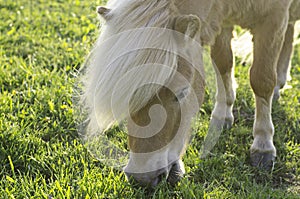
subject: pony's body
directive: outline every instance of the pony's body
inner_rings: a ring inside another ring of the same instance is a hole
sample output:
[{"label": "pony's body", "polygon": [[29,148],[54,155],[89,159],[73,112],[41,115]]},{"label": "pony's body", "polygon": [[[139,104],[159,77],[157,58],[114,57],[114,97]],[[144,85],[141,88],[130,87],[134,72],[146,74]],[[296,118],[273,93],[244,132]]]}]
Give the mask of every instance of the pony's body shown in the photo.
[{"label": "pony's body", "polygon": [[[176,4],[181,14],[194,14],[198,16],[202,22],[201,33],[201,40],[204,44],[211,45],[214,43],[215,38],[221,31],[222,27],[230,27],[234,25],[239,25],[244,28],[250,29],[254,29],[259,24],[268,16],[274,17],[272,21],[278,21],[274,15],[279,14],[280,11],[287,15],[286,10],[292,0],[287,0],[283,1],[277,0],[266,0],[262,1],[254,0],[234,0],[230,1],[214,0],[209,1],[201,0],[187,0],[181,1],[177,0]],[[298,18],[296,13],[300,13],[294,7],[294,18]],[[294,4],[297,4],[297,0],[296,0]]]},{"label": "pony's body", "polygon": [[[161,0],[157,1],[149,0],[126,0],[114,1],[109,5],[112,9],[99,8],[98,12],[107,20],[107,27],[101,35],[99,41],[109,41],[101,46],[96,46],[90,62],[85,96],[90,115],[91,122],[88,128],[88,134],[96,134],[98,128],[101,132],[111,126],[113,122],[128,118],[129,144],[131,156],[125,172],[139,182],[143,184],[156,185],[162,173],[167,175],[169,181],[174,182],[184,171],[181,161],[181,156],[184,151],[186,142],[188,138],[187,133],[192,118],[195,114],[203,96],[203,74],[202,63],[196,57],[201,57],[200,48],[193,46],[192,42],[186,38],[189,37],[205,45],[211,45],[211,55],[216,67],[218,75],[217,82],[218,87],[217,100],[212,115],[211,125],[230,127],[233,122],[232,108],[235,98],[235,90],[233,74],[233,58],[230,43],[234,25],[239,25],[250,30],[253,35],[254,49],[254,59],[250,74],[251,85],[256,97],[256,111],[253,131],[254,141],[250,150],[253,165],[268,167],[272,164],[276,154],[276,150],[273,144],[274,129],[271,117],[271,108],[273,92],[284,84],[289,58],[291,53],[290,36],[294,22],[300,18],[300,0],[234,0],[230,1],[216,0]],[[171,70],[163,70],[154,72],[148,69],[144,70],[140,65],[153,64],[170,66]],[[165,122],[162,127],[157,130],[155,135],[147,136],[151,122],[156,126],[160,126],[160,120]],[[128,76],[120,87],[114,90],[120,79],[131,70],[138,70]],[[184,36],[178,36],[174,33],[164,33],[166,29],[181,32]],[[156,111],[156,105],[164,106],[165,112]],[[129,31],[136,28],[144,30],[146,32]],[[278,71],[282,68],[283,78],[280,73],[276,74],[276,66]],[[146,86],[144,81],[155,83]],[[159,28],[159,31],[150,29],[148,27]],[[129,104],[122,105],[122,99]],[[276,87],[276,75],[279,80]],[[108,37],[114,37],[111,42]],[[145,137],[138,137],[139,133]],[[195,95],[199,100],[194,100]],[[115,115],[120,116],[116,120]],[[182,74],[177,77],[176,73]]]},{"label": "pony's body", "polygon": [[[229,1],[215,0],[211,1],[191,0],[189,1],[177,1],[178,8],[182,8],[181,13],[191,13],[197,15],[203,22],[201,28],[201,40],[203,44],[211,45],[211,56],[221,76],[218,80],[218,89],[217,100],[212,116],[211,124],[218,126],[223,120],[219,113],[225,110],[226,113],[224,127],[230,127],[233,122],[232,108],[235,98],[235,91],[233,73],[233,57],[230,43],[232,38],[233,25],[239,25],[244,28],[249,29],[253,35],[254,49],[254,61],[250,73],[250,80],[256,99],[256,117],[253,130],[254,140],[251,150],[252,161],[254,165],[262,164],[269,165],[265,162],[272,162],[276,155],[276,151],[272,140],[274,132],[271,116],[271,102],[274,90],[274,99],[279,99],[279,89],[283,87],[286,82],[286,78],[292,49],[293,33],[293,29],[295,21],[300,18],[300,0],[293,0],[278,1],[271,0],[260,1],[256,0],[237,0]],[[223,85],[225,88],[225,92],[221,92]],[[205,8],[201,7],[205,4]]]}]

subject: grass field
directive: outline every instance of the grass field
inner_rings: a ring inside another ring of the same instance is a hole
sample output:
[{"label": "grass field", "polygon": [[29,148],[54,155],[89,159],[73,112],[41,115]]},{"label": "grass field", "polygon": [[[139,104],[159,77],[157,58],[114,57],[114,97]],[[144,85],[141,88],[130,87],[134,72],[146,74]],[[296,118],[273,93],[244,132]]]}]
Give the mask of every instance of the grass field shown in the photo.
[{"label": "grass field", "polygon": [[278,103],[273,104],[273,117],[276,133],[274,138],[278,153],[277,163],[273,172],[269,174],[249,166],[249,150],[252,140],[251,134],[254,110],[254,100],[249,84],[248,74],[249,66],[242,66],[237,60],[236,77],[239,85],[235,107],[235,124],[231,130],[223,133],[211,156],[204,159],[199,159],[199,151],[208,128],[210,114],[213,103],[209,94],[194,128],[194,137],[184,158],[187,172],[186,177],[174,188],[163,182],[154,190],[150,191],[140,188],[132,188],[122,172],[106,166],[91,156],[79,138],[76,122],[77,117],[73,102],[74,86],[77,80],[76,75],[99,32],[99,22],[94,9],[103,1],[64,0],[0,0],[0,129],[0,198],[166,198],[300,198],[300,45],[295,48],[291,72],[293,79],[289,84],[294,88],[285,90]]}]

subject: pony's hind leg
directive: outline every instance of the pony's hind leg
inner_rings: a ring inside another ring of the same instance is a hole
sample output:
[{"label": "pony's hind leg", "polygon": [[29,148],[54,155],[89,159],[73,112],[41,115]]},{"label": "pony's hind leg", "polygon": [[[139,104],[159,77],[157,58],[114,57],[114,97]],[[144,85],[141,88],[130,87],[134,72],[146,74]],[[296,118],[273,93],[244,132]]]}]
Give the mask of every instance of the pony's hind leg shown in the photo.
[{"label": "pony's hind leg", "polygon": [[279,90],[284,87],[284,86],[286,83],[290,64],[290,60],[292,52],[293,46],[294,27],[294,23],[292,23],[288,25],[283,46],[280,54],[277,66],[277,84],[274,90],[273,100],[278,100],[280,96]]},{"label": "pony's hind leg", "polygon": [[252,31],[254,35],[254,59],[252,67],[250,71],[250,78],[251,86],[255,94],[256,102],[255,118],[253,130],[254,141],[250,149],[250,153],[252,165],[268,169],[272,168],[276,155],[276,150],[273,142],[274,128],[271,116],[272,97],[276,82],[276,66],[282,45],[287,24],[287,16],[283,13],[277,12],[276,16],[271,16],[268,18],[261,24],[255,27]]},{"label": "pony's hind leg", "polygon": [[224,128],[229,128],[232,126],[234,119],[232,112],[233,104],[235,100],[235,86],[233,60],[233,55],[231,47],[231,43],[233,27],[223,28],[221,34],[217,36],[214,44],[211,49],[211,55],[216,72],[217,80],[217,93],[215,106],[212,115],[211,124],[217,126],[223,125]]}]

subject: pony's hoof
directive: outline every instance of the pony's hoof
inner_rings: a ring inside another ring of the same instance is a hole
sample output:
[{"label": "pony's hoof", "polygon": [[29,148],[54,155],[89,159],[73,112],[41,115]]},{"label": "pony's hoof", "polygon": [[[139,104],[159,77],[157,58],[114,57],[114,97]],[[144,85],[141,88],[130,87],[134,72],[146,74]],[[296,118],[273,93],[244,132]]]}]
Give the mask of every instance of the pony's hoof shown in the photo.
[{"label": "pony's hoof", "polygon": [[176,162],[172,167],[170,171],[168,176],[167,181],[169,183],[173,186],[177,185],[175,184],[177,183],[183,178],[184,172],[185,174],[184,168],[182,168],[183,164],[182,166],[179,162]]},{"label": "pony's hoof", "polygon": [[262,153],[254,152],[256,153],[251,153],[250,157],[251,159],[251,164],[252,166],[260,168],[266,170],[272,170],[274,166],[275,162],[275,158],[277,157],[270,153]]}]

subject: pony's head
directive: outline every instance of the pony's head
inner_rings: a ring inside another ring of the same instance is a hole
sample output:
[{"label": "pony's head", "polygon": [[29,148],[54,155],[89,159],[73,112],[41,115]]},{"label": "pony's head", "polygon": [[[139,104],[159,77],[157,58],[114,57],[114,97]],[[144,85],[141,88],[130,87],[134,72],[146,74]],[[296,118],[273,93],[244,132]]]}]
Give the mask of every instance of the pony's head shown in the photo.
[{"label": "pony's head", "polygon": [[109,128],[116,122],[120,122],[125,119],[127,120],[130,154],[129,162],[124,169],[128,178],[141,184],[155,186],[164,175],[171,183],[175,183],[184,172],[183,165],[181,159],[187,141],[189,137],[188,131],[192,118],[196,113],[202,101],[204,92],[204,82],[201,52],[201,46],[197,41],[199,37],[200,21],[195,15],[179,15],[172,1],[166,0],[155,1],[151,0],[127,0],[115,2],[110,9],[102,7],[96,8],[98,12],[106,22],[106,26],[102,32],[96,45],[87,63],[88,67],[85,82],[84,100],[89,113],[89,124],[87,128],[86,135],[89,139],[102,133]]}]

